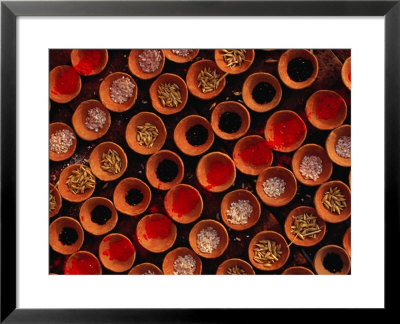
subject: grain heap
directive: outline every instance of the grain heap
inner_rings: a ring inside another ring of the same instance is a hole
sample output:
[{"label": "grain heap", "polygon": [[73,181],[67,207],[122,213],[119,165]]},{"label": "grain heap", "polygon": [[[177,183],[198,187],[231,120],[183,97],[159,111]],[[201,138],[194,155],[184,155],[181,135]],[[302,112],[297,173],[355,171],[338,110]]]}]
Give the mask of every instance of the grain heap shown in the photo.
[{"label": "grain heap", "polygon": [[253,208],[249,201],[250,200],[238,200],[237,202],[233,202],[230,204],[230,208],[226,211],[227,217],[228,215],[227,219],[230,223],[238,225],[243,225],[248,223],[248,219],[253,211]]},{"label": "grain heap", "polygon": [[201,230],[197,235],[197,245],[200,251],[204,253],[212,253],[218,246],[220,242],[220,238],[218,235],[217,231],[213,228],[209,226],[209,227],[206,228]]},{"label": "grain heap", "polygon": [[189,254],[182,257],[183,256],[178,256],[178,258],[174,261],[173,265],[174,271],[174,275],[193,275],[196,268],[196,262],[194,258]]}]

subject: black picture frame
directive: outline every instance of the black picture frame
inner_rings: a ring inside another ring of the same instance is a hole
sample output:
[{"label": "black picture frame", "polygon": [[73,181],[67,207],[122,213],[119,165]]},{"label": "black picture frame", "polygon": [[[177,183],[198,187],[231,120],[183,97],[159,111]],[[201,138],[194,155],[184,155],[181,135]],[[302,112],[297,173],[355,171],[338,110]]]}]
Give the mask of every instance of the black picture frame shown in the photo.
[{"label": "black picture frame", "polygon": [[[75,1],[71,2],[57,1],[1,1],[1,8],[1,239],[0,265],[1,275],[1,322],[10,323],[57,323],[116,322],[120,323],[137,322],[164,322],[185,323],[234,321],[244,310],[217,309],[212,312],[192,309],[64,309],[20,309],[16,307],[16,170],[16,72],[17,38],[16,21],[19,16],[380,16],[385,18],[385,177],[385,248],[390,249],[389,240],[399,236],[400,197],[398,188],[399,178],[399,148],[400,72],[400,1],[185,1]],[[385,257],[385,309],[390,310],[395,304],[395,299],[389,298],[397,285],[391,282],[398,283],[398,275],[394,275],[393,259]],[[253,318],[260,316],[265,310],[251,310]],[[391,254],[386,250],[386,257]]]}]

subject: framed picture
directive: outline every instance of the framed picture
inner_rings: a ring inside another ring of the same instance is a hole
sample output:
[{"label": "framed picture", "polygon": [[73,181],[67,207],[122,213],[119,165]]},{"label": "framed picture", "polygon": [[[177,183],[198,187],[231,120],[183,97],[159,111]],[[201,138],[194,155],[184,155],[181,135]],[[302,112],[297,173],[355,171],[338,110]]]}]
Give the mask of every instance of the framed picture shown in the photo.
[{"label": "framed picture", "polygon": [[[236,316],[237,309],[254,311],[261,316],[270,308],[391,308],[385,277],[390,276],[389,239],[398,234],[398,226],[391,226],[387,213],[397,214],[398,126],[398,37],[399,3],[375,1],[255,2],[229,1],[26,2],[2,1],[1,195],[1,320],[7,322],[84,322],[101,320],[107,322],[154,321],[213,322]],[[125,276],[129,274],[203,274],[199,276]],[[297,293],[293,287],[307,287],[298,298],[283,298]],[[303,270],[315,276],[280,275]],[[243,274],[256,276],[218,276],[213,274]],[[368,279],[369,292],[362,291]],[[350,155],[350,135],[354,140]]]}]

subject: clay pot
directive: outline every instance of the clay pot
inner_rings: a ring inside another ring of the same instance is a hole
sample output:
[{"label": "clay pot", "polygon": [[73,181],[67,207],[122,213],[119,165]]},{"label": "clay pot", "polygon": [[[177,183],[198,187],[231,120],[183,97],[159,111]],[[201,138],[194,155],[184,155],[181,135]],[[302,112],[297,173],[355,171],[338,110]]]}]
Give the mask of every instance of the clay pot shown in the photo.
[{"label": "clay pot", "polygon": [[129,271],[128,275],[149,275],[150,273],[147,272],[151,272],[151,274],[157,275],[162,275],[163,273],[157,266],[151,263],[142,263],[135,266]]},{"label": "clay pot", "polygon": [[[261,208],[260,204],[255,196],[248,190],[239,189],[230,192],[226,194],[222,200],[220,209],[221,213],[221,217],[226,226],[227,226],[234,230],[239,231],[248,229],[255,225],[258,221],[260,217],[261,213]],[[228,217],[227,212],[230,209],[231,203],[239,201],[237,200],[248,200],[253,208],[252,212],[248,218],[248,222],[245,224],[234,224],[230,222],[230,218]]]},{"label": "clay pot", "polygon": [[[65,200],[72,202],[81,202],[89,198],[93,193],[95,189],[96,188],[90,188],[86,189],[83,193],[78,193],[76,194],[71,191],[68,186],[66,182],[68,178],[72,173],[72,171],[79,169],[82,165],[82,164],[72,164],[62,170],[61,175],[60,173],[58,188],[61,195]],[[90,168],[84,165],[83,166],[86,168],[90,170]]]},{"label": "clay pot", "polygon": [[[150,203],[152,195],[149,186],[138,178],[129,177],[122,180],[117,185],[114,190],[113,197],[114,204],[116,209],[120,212],[127,215],[132,216],[136,216],[144,213],[147,209]],[[143,200],[136,205],[131,205],[126,201],[126,197],[131,189],[137,189],[141,191],[143,195]]]},{"label": "clay pot", "polygon": [[[49,235],[49,239],[50,245],[54,251],[64,255],[69,255],[74,253],[78,251],[81,247],[83,243],[84,239],[84,233],[82,228],[78,221],[73,218],[69,217],[59,217],[50,224]],[[65,245],[60,241],[59,236],[61,232],[62,232],[64,228],[71,228],[76,231],[77,235],[77,240],[73,244],[69,245]]]},{"label": "clay pot", "polygon": [[[80,103],[74,113],[72,117],[72,124],[77,135],[84,140],[88,141],[92,141],[100,138],[106,134],[111,124],[111,117],[109,111],[104,107],[102,103],[97,100],[88,100]],[[102,128],[97,132],[86,127],[85,123],[89,110],[96,107],[102,110],[106,115],[106,121]]]},{"label": "clay pot", "polygon": [[[76,97],[77,97],[81,90],[82,84],[80,76],[78,75],[78,82],[73,92],[66,94],[59,93],[56,89],[57,80],[58,80],[62,73],[66,72],[70,69],[74,69],[71,66],[65,65],[60,65],[51,70],[49,74],[49,95],[51,100],[58,103],[67,103]],[[74,71],[78,74],[75,70]]]},{"label": "clay pot", "polygon": [[349,171],[349,186],[351,189],[351,171]]},{"label": "clay pot", "polygon": [[200,275],[202,271],[202,262],[198,255],[192,250],[188,248],[184,247],[179,247],[169,252],[168,253],[164,258],[162,266],[163,271],[165,275],[173,275],[175,274],[174,265],[175,260],[179,257],[184,257],[187,255],[191,255],[195,261],[196,263],[195,269],[193,275]]},{"label": "clay pot", "polygon": [[[202,154],[208,150],[212,145],[214,141],[214,133],[212,128],[210,124],[207,119],[201,116],[197,115],[189,115],[179,121],[174,130],[174,134],[173,138],[176,145],[184,154],[191,156],[197,156]],[[203,144],[196,146],[191,145],[188,141],[186,137],[186,133],[192,126],[200,125],[207,129],[208,135],[207,140]]]},{"label": "clay pot", "polygon": [[139,64],[138,58],[142,53],[145,50],[141,49],[143,50],[131,50],[131,51],[128,58],[128,67],[132,74],[141,79],[146,80],[154,78],[162,72],[165,62],[165,57],[162,51],[160,49],[160,53],[162,58],[159,66],[158,69],[153,72],[149,73],[143,71]]},{"label": "clay pot", "polygon": [[101,265],[99,261],[95,255],[87,251],[78,251],[73,254],[67,259],[64,270],[64,275],[102,275],[102,269]]},{"label": "clay pot", "polygon": [[74,134],[74,137],[72,145],[69,148],[67,152],[63,153],[57,153],[49,149],[49,159],[56,162],[63,161],[71,157],[74,153],[76,149],[77,141],[76,135],[73,129],[68,125],[64,123],[60,122],[54,122],[49,125],[49,138],[50,138],[52,134],[58,131],[65,130],[67,130]]},{"label": "clay pot", "polygon": [[245,271],[244,275],[255,275],[254,269],[252,267],[249,263],[241,259],[235,258],[230,259],[226,260],[219,265],[216,272],[217,275],[228,275],[227,270],[232,267],[236,266],[244,270]]},{"label": "clay pot", "polygon": [[[305,185],[310,186],[317,186],[327,181],[331,177],[333,168],[332,162],[324,148],[316,144],[306,144],[298,149],[293,156],[292,161],[292,169],[294,174],[299,182]],[[300,166],[305,156],[316,156],[320,158],[322,162],[322,171],[318,178],[314,181],[313,179],[305,179],[300,171]]]},{"label": "clay pot", "polygon": [[351,137],[351,125],[343,125],[331,131],[326,140],[325,145],[328,154],[332,162],[344,167],[351,167],[351,157],[349,158],[344,158],[340,156],[336,153],[336,145],[340,137],[345,136]]},{"label": "clay pot", "polygon": [[[344,85],[350,90],[351,90],[351,57],[350,57],[346,59],[342,67],[341,73],[341,77]],[[350,79],[349,77],[350,75]]]},{"label": "clay pot", "polygon": [[[271,74],[263,72],[257,72],[259,73],[254,73],[248,76],[243,84],[242,91],[242,96],[243,100],[247,107],[256,112],[263,113],[271,110],[277,106],[280,102],[282,97],[282,89],[279,80]],[[255,87],[262,82],[268,83],[275,88],[275,95],[270,102],[261,104],[257,103],[253,98],[252,93]]]},{"label": "clay pot", "polygon": [[87,72],[80,71],[79,66],[80,61],[87,55],[88,50],[83,50],[75,49],[71,51],[71,60],[72,66],[76,69],[78,73],[84,76],[87,76],[96,75],[103,71],[108,61],[108,52],[106,49],[102,49],[96,50],[101,56],[99,63],[96,67],[95,65],[92,70]]},{"label": "clay pot", "polygon": [[286,269],[282,272],[282,275],[314,275],[314,274],[310,269],[300,266],[294,266]]},{"label": "clay pot", "polygon": [[[277,166],[273,166],[265,169],[260,173],[257,179],[256,186],[256,191],[260,199],[267,205],[273,207],[279,207],[283,206],[287,204],[294,198],[297,191],[297,182],[295,177],[293,173],[289,170],[283,167]],[[273,177],[277,177],[285,181],[286,184],[284,192],[277,198],[269,197],[265,192],[263,187],[263,183],[270,178],[275,178]]]},{"label": "clay pot", "polygon": [[238,65],[234,67],[228,67],[224,59],[224,53],[222,49],[217,49],[214,51],[214,55],[215,61],[218,67],[223,71],[230,74],[239,74],[244,72],[248,70],[254,61],[255,55],[255,51],[252,49],[246,49],[245,58],[241,65]]},{"label": "clay pot", "polygon": [[58,189],[54,185],[50,183],[49,186],[49,194],[53,194],[55,198],[56,204],[56,206],[54,210],[50,212],[50,209],[49,212],[49,216],[50,218],[53,217],[58,214],[62,206],[62,199]]},{"label": "clay pot", "polygon": [[[218,104],[213,110],[211,116],[211,126],[217,136],[225,140],[234,140],[239,138],[245,135],[249,129],[250,125],[250,115],[246,107],[239,103],[234,101],[226,101]],[[227,112],[236,113],[241,119],[241,126],[236,132],[232,133],[227,133],[223,131],[219,128],[219,124],[221,116]]]},{"label": "clay pot", "polygon": [[[121,113],[119,112],[124,112],[130,109],[135,104],[137,97],[138,92],[138,88],[136,83],[132,77],[128,74],[121,72],[116,72],[108,75],[101,83],[99,89],[99,93],[100,99],[104,106],[111,111]],[[122,77],[127,78],[134,84],[133,93],[129,99],[123,103],[117,103],[112,100],[110,94],[110,88],[115,80],[122,78]]]},{"label": "clay pot", "polygon": [[[346,251],[342,248],[336,245],[325,245],[317,251],[314,257],[314,269],[318,275],[345,275],[349,273],[351,266],[350,259]],[[334,273],[330,272],[323,264],[325,258],[329,253],[337,254],[340,258],[342,260],[343,266],[341,270]]]},{"label": "clay pot", "polygon": [[199,51],[198,49],[194,50],[189,54],[185,57],[174,54],[171,49],[163,49],[162,51],[167,59],[168,59],[176,63],[186,63],[192,60],[193,59],[198,55]]},{"label": "clay pot", "polygon": [[349,227],[346,231],[343,237],[342,242],[343,246],[347,253],[348,253],[349,257],[351,257],[351,227]]},{"label": "clay pot", "polygon": [[[185,106],[187,102],[188,96],[188,89],[186,84],[184,80],[178,75],[169,73],[166,73],[161,75],[154,81],[150,87],[149,92],[152,103],[153,108],[161,114],[168,115],[176,114],[182,110]],[[162,84],[166,84],[164,83],[169,83],[176,84],[179,88],[181,94],[181,98],[182,102],[176,107],[171,107],[163,106],[158,96],[158,87]]]}]

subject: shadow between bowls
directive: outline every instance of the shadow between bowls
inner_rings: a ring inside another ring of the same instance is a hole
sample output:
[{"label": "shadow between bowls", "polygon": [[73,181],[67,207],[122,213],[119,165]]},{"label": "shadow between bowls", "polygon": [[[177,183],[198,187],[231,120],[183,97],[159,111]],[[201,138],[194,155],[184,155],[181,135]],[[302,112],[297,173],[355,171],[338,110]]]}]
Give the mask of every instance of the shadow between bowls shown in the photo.
[{"label": "shadow between bowls", "polygon": [[[351,262],[349,257],[347,253],[344,249],[339,246],[335,245],[325,245],[319,249],[316,253],[314,257],[314,269],[318,275],[345,275],[349,273],[351,266]],[[335,272],[331,272],[327,269],[325,267],[323,263],[326,256],[331,253],[339,256],[343,264],[342,270]]]},{"label": "shadow between bowls", "polygon": [[202,271],[202,262],[198,255],[192,250],[188,248],[184,247],[179,247],[167,253],[163,260],[162,267],[163,271],[165,275],[175,275],[174,264],[175,260],[179,257],[184,257],[187,255],[191,255],[195,261],[196,262],[195,269],[193,275],[201,275]]},{"label": "shadow between bowls", "polygon": [[252,266],[247,262],[241,259],[235,258],[230,259],[226,260],[219,265],[216,272],[217,275],[228,275],[227,270],[232,267],[236,266],[241,269],[245,271],[244,275],[255,275],[255,272]]},{"label": "shadow between bowls", "polygon": [[165,61],[165,57],[163,51],[159,50],[161,55],[161,61],[159,67],[153,72],[144,72],[140,66],[139,63],[138,58],[139,60],[139,55],[141,55],[144,50],[143,49],[137,50],[131,50],[131,51],[128,58],[128,66],[131,73],[137,77],[144,80],[148,80],[153,78],[160,74],[162,71],[164,67]]},{"label": "shadow between bowls", "polygon": [[343,167],[351,167],[351,157],[349,158],[344,158],[338,155],[336,151],[336,145],[338,141],[342,136],[346,136],[351,137],[351,125],[343,125],[331,131],[326,140],[325,145],[328,154],[330,158],[334,163]]},{"label": "shadow between bowls", "polygon": [[57,153],[49,149],[49,159],[56,162],[63,161],[71,157],[74,153],[76,149],[77,141],[76,135],[73,129],[68,125],[64,123],[60,122],[54,122],[49,125],[49,138],[50,138],[52,134],[58,131],[67,130],[71,132],[74,136],[75,138],[71,141],[73,141],[72,145],[69,148],[67,152],[63,153]]},{"label": "shadow between bowls", "polygon": [[[82,86],[82,82],[80,77],[78,73],[71,66],[67,65],[60,65],[51,70],[49,74],[49,95],[51,100],[55,102],[63,104],[69,102],[76,97],[77,97],[81,90]],[[65,73],[70,70],[73,71],[74,74],[76,74],[78,81],[75,89],[70,93],[64,94],[57,91],[56,87],[57,81],[63,73]]]},{"label": "shadow between bowls", "polygon": [[49,194],[53,194],[55,198],[56,204],[55,209],[52,211],[51,212],[49,208],[49,216],[50,218],[53,217],[58,214],[62,206],[62,199],[59,191],[56,186],[52,185],[54,184],[49,183]]},{"label": "shadow between bowls", "polygon": [[343,83],[347,88],[347,89],[351,91],[351,57],[350,57],[346,59],[342,67],[341,74],[341,76]]},{"label": "shadow between bowls", "polygon": [[[50,225],[49,232],[49,239],[50,245],[54,251],[64,255],[69,255],[74,253],[78,251],[81,247],[83,243],[84,239],[84,232],[79,222],[74,219],[70,217],[62,216],[53,221]],[[77,238],[75,242],[70,245],[64,244],[60,241],[59,236],[61,232],[62,232],[64,228],[72,228],[77,234]]]},{"label": "shadow between bowls", "polygon": [[314,273],[309,269],[305,267],[299,266],[295,266],[285,269],[282,273],[282,275],[314,275]]},{"label": "shadow between bowls", "polygon": [[64,269],[64,275],[102,275],[102,268],[100,262],[96,256],[90,252],[86,251],[78,251],[71,255],[67,260]]},{"label": "shadow between bowls", "polygon": [[176,63],[186,63],[190,61],[195,58],[198,54],[199,53],[199,49],[193,49],[191,53],[189,53],[186,57],[178,55],[172,52],[172,49],[164,49],[162,50],[166,58]]},{"label": "shadow between bowls", "polygon": [[[151,263],[142,263],[135,266],[129,271],[128,275],[147,275],[151,274],[158,275],[162,275],[163,273],[160,268],[159,268],[155,265]],[[152,273],[147,273],[150,272]]]},{"label": "shadow between bowls", "polygon": [[[70,56],[72,65],[78,73],[84,76],[89,76],[96,75],[103,71],[106,66],[108,62],[108,51],[105,49],[90,50],[80,49],[73,49]],[[94,50],[100,57],[98,65],[94,66],[92,70],[90,71],[85,71],[81,68],[79,63],[89,54],[90,55]]]},{"label": "shadow between bowls", "polygon": [[252,49],[246,49],[245,58],[242,64],[234,67],[229,67],[226,63],[224,59],[224,54],[223,49],[218,49],[214,50],[214,58],[217,65],[221,70],[227,73],[232,74],[239,74],[244,72],[248,70],[253,63],[254,61],[255,55],[255,51]]}]

